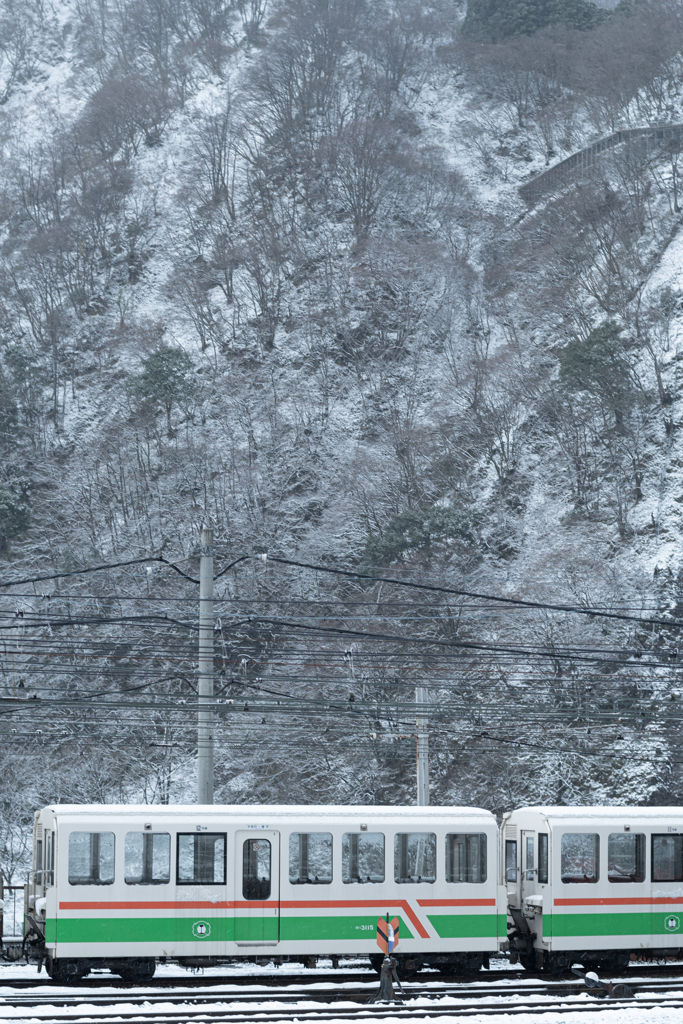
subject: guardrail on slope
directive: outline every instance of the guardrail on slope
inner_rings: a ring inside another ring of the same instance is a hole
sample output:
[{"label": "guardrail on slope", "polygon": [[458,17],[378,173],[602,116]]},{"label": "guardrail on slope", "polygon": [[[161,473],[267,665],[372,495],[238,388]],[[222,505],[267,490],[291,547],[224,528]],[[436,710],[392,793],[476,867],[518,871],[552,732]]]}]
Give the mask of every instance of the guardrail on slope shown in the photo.
[{"label": "guardrail on slope", "polygon": [[519,191],[523,198],[530,202],[575,180],[596,163],[597,159],[605,152],[620,146],[644,145],[648,150],[651,144],[683,139],[683,124],[670,124],[620,130],[597,141],[549,168],[541,174],[520,186]]}]

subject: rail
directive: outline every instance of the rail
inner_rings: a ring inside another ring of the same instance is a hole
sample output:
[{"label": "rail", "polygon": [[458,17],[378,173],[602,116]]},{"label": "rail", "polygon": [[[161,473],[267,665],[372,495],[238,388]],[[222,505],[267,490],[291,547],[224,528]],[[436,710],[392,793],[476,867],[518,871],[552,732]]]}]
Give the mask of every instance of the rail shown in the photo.
[{"label": "rail", "polygon": [[[638,1008],[643,1011],[656,1011],[661,1007],[673,1012],[683,1010],[683,977],[664,982],[645,978],[635,987],[629,977],[629,988],[616,989],[606,998],[591,998],[592,991],[574,979],[488,986],[480,984],[404,983],[402,1005],[383,1006],[370,1001],[377,989],[377,982],[351,988],[345,983],[329,989],[301,990],[236,992],[229,987],[218,992],[207,989],[159,994],[150,993],[145,986],[140,993],[88,993],[87,1000],[96,1010],[97,1019],[111,1018],[144,1020],[152,1024],[168,1024],[169,1020],[190,1024],[205,1024],[209,1020],[239,1024],[258,1024],[265,1018],[293,1023],[331,1021],[343,1024],[351,1019],[404,1020],[450,1019],[457,1017],[584,1012]],[[2,1005],[20,1012],[23,1020],[27,1011],[60,1008],[59,1021],[82,1021],[83,990],[70,995],[60,988],[54,993],[44,991],[45,982],[38,993],[22,994],[5,987]]]},{"label": "rail", "polygon": [[541,174],[520,186],[519,191],[523,198],[531,202],[538,198],[570,183],[578,178],[597,162],[602,154],[619,146],[636,147],[647,155],[651,144],[664,143],[670,141],[683,139],[683,124],[657,125],[628,129],[621,129],[597,141],[573,154],[549,168]]}]

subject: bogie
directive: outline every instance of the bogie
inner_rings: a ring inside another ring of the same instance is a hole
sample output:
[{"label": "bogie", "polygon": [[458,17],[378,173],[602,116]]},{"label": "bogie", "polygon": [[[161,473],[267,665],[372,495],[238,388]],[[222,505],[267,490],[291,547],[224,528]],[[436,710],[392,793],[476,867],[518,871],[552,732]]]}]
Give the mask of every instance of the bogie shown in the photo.
[{"label": "bogie", "polygon": [[50,978],[58,984],[66,984],[81,980],[89,973],[90,967],[89,961],[85,959],[79,959],[57,958],[48,957],[46,961],[46,970]]},{"label": "bogie", "polygon": [[437,962],[433,965],[438,967],[440,973],[450,976],[457,976],[478,974],[484,965],[484,958],[479,953],[463,953],[455,954],[446,962]]},{"label": "bogie", "polygon": [[127,958],[119,961],[115,961],[110,964],[111,972],[119,975],[123,980],[132,984],[143,984],[151,980],[155,974],[156,962],[154,958]]}]

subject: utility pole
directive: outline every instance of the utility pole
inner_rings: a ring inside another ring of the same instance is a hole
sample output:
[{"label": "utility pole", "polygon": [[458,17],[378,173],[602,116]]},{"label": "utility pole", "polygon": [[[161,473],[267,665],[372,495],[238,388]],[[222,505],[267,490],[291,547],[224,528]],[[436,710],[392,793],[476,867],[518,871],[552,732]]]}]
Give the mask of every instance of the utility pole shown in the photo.
[{"label": "utility pole", "polygon": [[214,664],[213,643],[214,621],[213,607],[214,587],[213,544],[213,529],[203,525],[201,532],[200,550],[199,634],[198,691],[198,753],[197,758],[198,804],[212,804],[214,783],[214,717],[212,711],[201,706],[211,704],[214,693]]},{"label": "utility pole", "polygon": [[425,687],[419,686],[415,690],[416,700],[416,732],[417,738],[416,742],[417,766],[417,806],[429,806],[429,752],[428,719],[427,714],[422,709],[427,705],[427,691]]}]

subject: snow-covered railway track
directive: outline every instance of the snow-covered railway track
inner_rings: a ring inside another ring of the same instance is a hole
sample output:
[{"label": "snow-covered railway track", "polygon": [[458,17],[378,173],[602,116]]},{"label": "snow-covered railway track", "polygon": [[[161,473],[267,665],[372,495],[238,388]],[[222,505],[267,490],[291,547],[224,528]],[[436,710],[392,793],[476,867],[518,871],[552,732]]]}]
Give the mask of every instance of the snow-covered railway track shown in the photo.
[{"label": "snow-covered railway track", "polygon": [[[193,988],[224,985],[273,987],[304,986],[324,983],[332,985],[342,983],[376,983],[378,975],[370,969],[364,971],[319,973],[313,972],[298,974],[276,973],[268,975],[258,974],[220,974],[197,975],[186,974],[171,976],[158,975],[143,983],[145,989]],[[130,990],[141,986],[108,973],[88,976],[81,980],[69,982],[67,986],[53,982],[44,974],[13,980],[9,983],[13,988],[22,989],[50,986],[73,989],[75,991],[96,988],[118,988]],[[524,976],[525,971],[505,972],[505,976],[515,978]],[[434,971],[432,977],[436,980],[444,977]]]},{"label": "snow-covered railway track", "polygon": [[76,1024],[110,1020],[115,1013],[116,1020],[135,1020],[153,1024],[254,1024],[259,1021],[280,1022],[339,1022],[351,1020],[421,1020],[458,1017],[581,1012],[598,1012],[602,1010],[618,1010],[636,1007],[648,1011],[663,1007],[676,1010],[683,1009],[683,1000],[665,996],[630,1000],[599,1000],[584,996],[557,1000],[469,1003],[441,999],[425,1004],[380,1005],[354,1004],[321,1010],[319,1006],[304,1006],[281,1007],[276,1001],[248,1010],[228,1005],[211,1009],[182,1005],[129,1009],[119,1005],[97,1008],[84,1004],[73,1013],[55,1015],[53,1007],[44,1007],[54,1015],[49,1017],[32,1012],[29,1019],[12,1015],[12,1024],[49,1020],[51,1024],[72,1022]]},{"label": "snow-covered railway track", "polygon": [[[276,973],[269,975],[257,974],[193,975],[171,976],[158,975],[143,984],[145,989],[199,988],[230,985],[287,989],[291,986],[311,986],[319,984],[339,985],[344,983],[373,984],[377,983],[377,975],[371,970],[346,972],[340,970],[326,973],[306,972],[299,974]],[[449,976],[436,972],[422,972],[414,979],[418,983],[458,983],[470,987],[475,984],[485,984],[489,987],[503,981],[537,980],[547,982],[548,976],[540,972],[530,972],[524,969],[514,970],[498,970],[494,968],[474,976]],[[612,977],[629,983],[643,976],[668,978],[683,974],[681,964],[637,964]],[[140,987],[108,973],[88,977],[68,984],[69,989],[75,991],[103,988],[117,988],[130,991]],[[64,984],[53,983],[45,974],[34,975],[30,978],[12,979],[9,983],[13,989],[22,990],[50,987],[64,989]],[[573,981],[573,976],[568,972],[564,976]]]},{"label": "snow-covered railway track", "polygon": [[[137,1020],[158,1024],[221,1024],[253,1024],[265,1018],[271,1021],[324,1021],[401,1019],[412,1020],[459,1016],[582,1011],[631,1007],[683,1009],[683,979],[632,981],[635,998],[600,1000],[589,995],[581,982],[550,982],[478,987],[468,985],[410,986],[406,988],[406,1002],[402,1005],[369,1004],[376,986],[351,989],[290,990],[276,995],[271,992],[216,992],[132,995],[127,993],[49,995],[12,994],[0,998],[0,1018],[10,1019],[16,1024],[28,1019],[73,1022],[108,1020],[113,1016],[120,1020]],[[21,1016],[21,1010],[30,1011],[30,1018]]]},{"label": "snow-covered railway track", "polygon": [[[377,983],[360,988],[331,988],[311,990],[290,989],[276,994],[268,991],[235,992],[227,991],[206,991],[199,994],[185,992],[173,994],[134,993],[72,994],[16,995],[0,996],[0,1008],[7,1006],[32,1008],[41,1006],[70,1007],[86,1003],[92,1006],[108,1006],[121,1004],[141,1006],[166,1005],[170,1003],[183,1003],[206,1007],[212,1004],[262,1004],[269,1000],[282,1004],[309,1002],[332,1004],[341,1001],[367,1004],[377,992]],[[493,996],[501,998],[557,997],[574,996],[586,991],[583,982],[566,982],[529,983],[519,987],[509,985],[477,987],[470,985],[404,985],[406,999],[424,998],[435,999],[446,997],[482,1000]],[[670,984],[663,982],[642,983],[642,991],[680,992],[683,998],[683,978]]]}]

